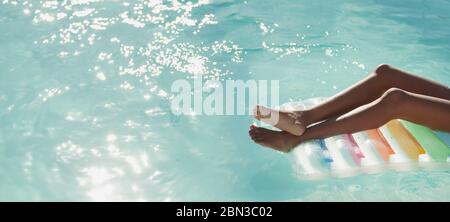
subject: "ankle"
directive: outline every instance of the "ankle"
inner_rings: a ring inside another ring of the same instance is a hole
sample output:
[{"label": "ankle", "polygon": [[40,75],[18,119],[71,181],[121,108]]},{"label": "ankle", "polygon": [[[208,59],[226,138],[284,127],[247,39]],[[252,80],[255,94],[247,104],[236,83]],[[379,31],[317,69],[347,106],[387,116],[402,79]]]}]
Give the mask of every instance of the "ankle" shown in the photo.
[{"label": "ankle", "polygon": [[287,152],[289,152],[293,150],[295,148],[300,144],[304,142],[304,141],[302,136],[293,136],[296,137],[292,139],[291,144],[289,144]]},{"label": "ankle", "polygon": [[314,113],[316,113],[311,110],[304,110],[299,112],[301,112],[301,117],[300,117],[302,122],[304,123],[305,127],[306,127],[316,122],[314,119]]}]

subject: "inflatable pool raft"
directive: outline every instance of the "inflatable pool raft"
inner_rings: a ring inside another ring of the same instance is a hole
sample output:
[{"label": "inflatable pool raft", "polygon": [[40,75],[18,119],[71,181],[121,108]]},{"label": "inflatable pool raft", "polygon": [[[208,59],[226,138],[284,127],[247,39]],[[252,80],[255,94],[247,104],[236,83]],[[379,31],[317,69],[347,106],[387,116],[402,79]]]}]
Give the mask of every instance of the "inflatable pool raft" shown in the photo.
[{"label": "inflatable pool raft", "polygon": [[[293,158],[295,171],[298,176],[303,179],[318,179],[332,177],[348,177],[363,173],[376,173],[390,169],[400,171],[412,170],[421,168],[428,169],[450,169],[450,134],[442,132],[433,131],[426,127],[402,120],[392,120],[379,128],[351,134],[340,135],[327,138],[308,141],[297,146],[290,152]],[[292,111],[304,109],[315,105],[324,101],[326,98],[315,98],[299,102],[293,102],[282,105],[279,109]]]}]

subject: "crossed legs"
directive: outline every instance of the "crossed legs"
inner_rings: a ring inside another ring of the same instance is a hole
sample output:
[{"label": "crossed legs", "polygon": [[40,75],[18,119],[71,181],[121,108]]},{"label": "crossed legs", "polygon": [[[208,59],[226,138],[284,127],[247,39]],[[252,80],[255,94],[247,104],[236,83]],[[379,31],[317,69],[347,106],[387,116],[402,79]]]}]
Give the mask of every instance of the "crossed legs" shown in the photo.
[{"label": "crossed legs", "polygon": [[[344,133],[350,133],[379,127],[390,120],[399,118],[425,125],[438,130],[450,131],[450,90],[447,86],[416,76],[386,65],[382,65],[366,78],[323,103],[317,106],[307,110],[292,112],[279,112],[279,124],[274,125],[284,131],[279,132],[252,126],[249,132],[251,138],[258,144],[286,152],[300,143],[309,139],[322,138]],[[267,109],[263,111],[271,113],[278,111],[263,107],[257,106],[256,118],[265,121],[264,116],[259,115],[258,110]]]}]

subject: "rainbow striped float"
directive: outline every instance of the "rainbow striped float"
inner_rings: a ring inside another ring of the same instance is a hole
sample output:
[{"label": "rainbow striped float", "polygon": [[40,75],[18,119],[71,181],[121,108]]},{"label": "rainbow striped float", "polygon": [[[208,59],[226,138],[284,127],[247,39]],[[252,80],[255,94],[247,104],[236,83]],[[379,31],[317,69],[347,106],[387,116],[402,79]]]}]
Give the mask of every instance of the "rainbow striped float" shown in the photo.
[{"label": "rainbow striped float", "polygon": [[[340,135],[327,138],[310,141],[303,143],[293,149],[291,153],[294,163],[294,169],[299,178],[306,179],[318,179],[332,177],[348,177],[364,173],[378,173],[385,170],[390,170],[404,171],[418,169],[447,169],[450,165],[450,134],[446,133],[433,131],[426,127],[417,124],[402,120],[393,120],[379,128],[351,134]],[[293,102],[282,105],[279,109],[286,110],[299,110],[313,106],[324,101],[326,98],[315,98],[299,102]]]}]

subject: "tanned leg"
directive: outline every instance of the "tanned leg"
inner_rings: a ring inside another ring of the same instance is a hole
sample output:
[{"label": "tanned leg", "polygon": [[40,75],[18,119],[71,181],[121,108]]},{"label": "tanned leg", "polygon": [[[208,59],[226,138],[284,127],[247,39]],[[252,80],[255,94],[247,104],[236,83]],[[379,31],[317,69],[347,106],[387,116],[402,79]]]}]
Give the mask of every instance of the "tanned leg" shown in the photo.
[{"label": "tanned leg", "polygon": [[[280,129],[295,135],[302,135],[308,125],[344,114],[356,108],[374,101],[381,96],[390,88],[397,88],[412,93],[425,95],[427,96],[450,100],[450,89],[446,86],[430,80],[411,74],[387,65],[381,65],[376,69],[366,78],[329,99],[325,102],[313,108],[296,112],[280,112],[261,106],[255,107],[255,117]],[[268,117],[272,115],[262,115],[259,113],[272,114],[278,118],[276,123]]]},{"label": "tanned leg", "polygon": [[319,138],[324,138],[340,134],[357,132],[378,127],[393,119],[403,119],[435,129],[450,132],[450,100],[408,92],[397,88],[392,88],[385,92],[381,97],[366,105],[362,106],[336,118],[330,119],[312,126],[307,129],[303,135],[299,136],[295,136],[284,131],[280,132],[256,127],[252,127],[249,132],[251,138],[258,144],[282,151],[287,152],[300,143],[307,140]]}]

